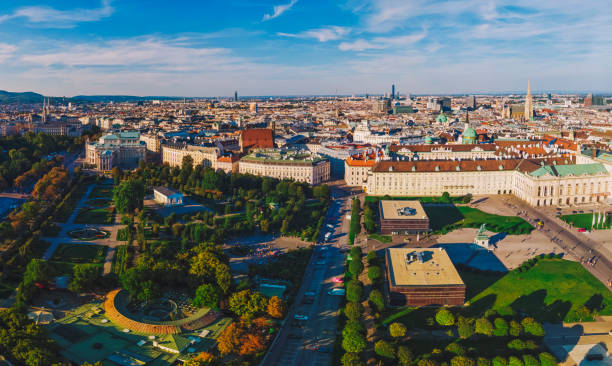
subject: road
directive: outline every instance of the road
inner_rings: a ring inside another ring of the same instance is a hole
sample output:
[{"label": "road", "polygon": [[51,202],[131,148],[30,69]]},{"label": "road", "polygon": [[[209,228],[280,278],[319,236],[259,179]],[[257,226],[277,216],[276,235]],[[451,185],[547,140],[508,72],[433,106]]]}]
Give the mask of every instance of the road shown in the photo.
[{"label": "road", "polygon": [[[317,246],[307,269],[301,286],[295,302],[289,311],[286,319],[262,364],[266,366],[280,365],[285,366],[302,366],[311,365],[326,366],[330,364],[334,342],[336,337],[338,308],[341,300],[340,296],[329,295],[328,291],[335,285],[332,279],[343,274],[345,254],[339,250],[347,245],[348,222],[345,215],[350,212],[350,195],[340,188],[332,187],[332,195],[335,199],[328,212],[321,235],[322,239],[326,231],[332,231],[332,236],[327,244]],[[303,304],[304,294],[310,291],[314,292],[314,302],[310,304]],[[306,315],[309,319],[301,323],[302,327],[298,327],[293,320],[295,315]],[[332,225],[332,230],[326,225]]]},{"label": "road", "polygon": [[542,233],[548,237],[568,253],[581,260],[588,260],[594,257],[594,264],[583,264],[584,267],[607,286],[612,278],[612,264],[609,259],[598,250],[600,244],[580,233],[574,232],[575,228],[568,227],[568,225],[558,218],[542,209],[537,209],[530,206],[515,197],[504,199],[504,204],[511,208],[515,209],[519,212],[519,216],[528,221],[535,226],[535,220],[539,219],[543,221]]}]

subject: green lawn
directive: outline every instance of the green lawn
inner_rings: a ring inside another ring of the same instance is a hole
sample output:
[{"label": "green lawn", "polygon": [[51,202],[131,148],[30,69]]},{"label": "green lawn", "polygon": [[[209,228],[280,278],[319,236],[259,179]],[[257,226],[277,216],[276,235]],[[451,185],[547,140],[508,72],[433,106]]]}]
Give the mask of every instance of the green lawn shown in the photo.
[{"label": "green lawn", "polygon": [[112,199],[113,190],[113,186],[111,185],[96,185],[92,190],[90,193],[89,198],[92,199],[99,198],[103,198]]},{"label": "green lawn", "polygon": [[464,206],[432,205],[425,205],[424,208],[429,218],[432,230],[437,231],[447,232],[464,227],[477,228],[484,223],[487,225],[487,230],[495,232],[504,232],[510,235],[528,233],[532,231],[533,227],[527,222],[520,217],[510,216],[503,216],[487,213],[475,208]]},{"label": "green lawn", "polygon": [[[378,203],[378,201],[383,200],[417,200],[423,203],[446,203],[448,202],[443,202],[442,198],[439,196],[411,197],[405,196],[366,196],[365,199],[366,202],[374,202]],[[449,200],[453,203],[462,203],[464,199],[464,196],[452,196]]]},{"label": "green lawn", "polygon": [[106,246],[89,244],[60,244],[52,256],[51,261],[78,263],[103,263],[106,255],[107,248]]},{"label": "green lawn", "polygon": [[80,210],[75,219],[74,223],[81,224],[109,224],[113,223],[114,217],[114,208],[95,208],[95,209],[84,207],[80,209]]},{"label": "green lawn", "polygon": [[389,235],[371,234],[367,236],[370,239],[374,239],[379,241],[382,243],[391,243],[392,241],[392,237]]},{"label": "green lawn", "polygon": [[510,271],[499,280],[470,300],[473,306],[485,308],[489,306],[503,314],[511,309],[529,314],[543,321],[569,321],[576,320],[575,310],[578,306],[585,305],[591,310],[596,309],[602,315],[612,315],[612,294],[609,289],[587,271],[578,263],[560,259],[540,259],[534,266],[526,272]]},{"label": "green lawn", "polygon": [[[560,217],[564,221],[577,228],[584,228],[588,230],[592,230],[593,214],[591,213],[587,213],[585,214],[580,214],[564,215]],[[611,226],[611,220],[606,217],[605,221],[598,225],[596,224],[595,230],[605,229],[609,229]],[[596,220],[598,218],[596,215]]]}]

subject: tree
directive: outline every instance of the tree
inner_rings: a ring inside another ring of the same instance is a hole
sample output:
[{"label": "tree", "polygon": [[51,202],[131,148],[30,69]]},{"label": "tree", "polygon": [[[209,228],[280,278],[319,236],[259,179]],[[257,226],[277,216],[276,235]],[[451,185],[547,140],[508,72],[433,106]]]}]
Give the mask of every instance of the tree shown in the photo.
[{"label": "tree", "polygon": [[346,352],[343,356],[342,355],[341,362],[343,366],[363,366],[366,364],[360,359],[359,354],[350,352]]},{"label": "tree", "polygon": [[284,304],[283,300],[276,296],[273,296],[269,301],[268,303],[267,312],[271,317],[279,319],[284,317],[286,309],[285,302]]},{"label": "tree", "polygon": [[451,198],[449,192],[446,192],[446,191],[442,193],[441,200],[442,203],[449,203],[451,202]]},{"label": "tree", "polygon": [[224,263],[219,263],[215,269],[215,275],[217,284],[224,294],[227,294],[231,286],[231,282],[232,278],[230,266]]},{"label": "tree", "polygon": [[360,258],[352,258],[350,262],[348,267],[349,271],[353,276],[353,278],[357,278],[359,274],[363,271],[363,265]]},{"label": "tree", "polygon": [[540,366],[540,361],[539,363],[538,359],[531,355],[527,354],[523,355],[523,361],[525,366]]},{"label": "tree", "polygon": [[529,317],[522,319],[521,323],[525,332],[525,333],[530,334],[537,337],[542,337],[546,334],[541,324],[534,319]]},{"label": "tree", "polygon": [[368,269],[368,277],[372,283],[376,283],[381,280],[382,276],[382,271],[380,267],[376,265],[372,266],[371,264]]},{"label": "tree", "polygon": [[411,364],[414,360],[414,356],[412,352],[408,347],[401,345],[400,345],[397,350],[397,358],[400,366],[407,366]]},{"label": "tree", "polygon": [[474,360],[468,357],[464,356],[456,356],[451,359],[451,366],[474,366]]},{"label": "tree", "polygon": [[350,281],[349,281],[346,286],[346,297],[348,301],[353,302],[360,302],[363,294],[363,288],[361,282],[355,279],[354,279]]},{"label": "tree", "polygon": [[192,358],[188,360],[183,363],[183,366],[209,366],[215,363],[215,359],[213,355],[212,354],[205,351],[203,351],[195,357]]},{"label": "tree", "polygon": [[557,360],[554,356],[547,352],[543,352],[539,354],[539,359],[541,366],[556,366],[557,364]]},{"label": "tree", "polygon": [[491,366],[491,360],[488,359],[483,357],[478,357],[477,362],[476,360],[476,365],[479,366]]},{"label": "tree", "polygon": [[499,336],[503,337],[508,335],[509,326],[505,319],[498,317],[499,318],[495,318],[494,323],[495,328],[493,333],[495,336]]},{"label": "tree", "polygon": [[452,353],[456,355],[462,356],[466,354],[465,348],[458,343],[454,342],[450,343],[449,343],[445,349],[447,352]]},{"label": "tree", "polygon": [[248,308],[247,306],[248,311],[247,315],[252,316],[266,312],[268,305],[268,300],[265,296],[258,292],[256,292],[251,294],[248,303]]},{"label": "tree", "polygon": [[100,277],[100,267],[93,264],[76,264],[73,269],[73,276],[72,280],[69,285],[69,290],[76,293],[87,291],[93,289],[96,285]]},{"label": "tree", "polygon": [[344,313],[346,317],[350,320],[356,320],[360,318],[361,318],[363,311],[363,306],[358,302],[348,302],[345,307]]},{"label": "tree", "polygon": [[342,331],[342,333],[343,337],[347,337],[354,333],[366,334],[365,333],[365,328],[362,323],[357,320],[349,320],[346,324]]},{"label": "tree", "polygon": [[233,322],[221,333],[217,339],[217,347],[221,355],[226,355],[240,349],[243,337],[245,333],[244,329],[237,322]]},{"label": "tree", "polygon": [[115,186],[119,184],[121,179],[121,173],[122,175],[121,169],[117,166],[116,166],[111,169],[111,174]]},{"label": "tree", "polygon": [[145,190],[143,182],[141,180],[131,179],[121,183],[113,189],[113,198],[116,208],[119,213],[132,213],[137,209],[142,209]]},{"label": "tree", "polygon": [[406,336],[407,330],[406,326],[404,324],[397,322],[393,322],[389,327],[389,332],[392,338],[401,338]]},{"label": "tree", "polygon": [[518,339],[511,340],[513,341],[508,342],[507,347],[510,349],[518,351],[525,349],[525,344],[522,340]]},{"label": "tree", "polygon": [[376,309],[379,313],[384,311],[385,309],[385,300],[383,295],[380,290],[376,289],[375,289],[371,291],[368,300],[374,305]]},{"label": "tree", "polygon": [[455,318],[453,314],[447,308],[443,307],[442,307],[437,312],[435,317],[438,324],[442,325],[443,326],[452,326],[455,322]]},{"label": "tree", "polygon": [[396,351],[394,346],[390,343],[384,340],[380,340],[375,343],[374,348],[376,354],[382,357],[389,359],[395,359],[396,355],[395,354]]},{"label": "tree", "polygon": [[508,359],[508,366],[524,366],[522,360],[519,358],[515,356],[510,356]]},{"label": "tree", "polygon": [[485,335],[490,336],[494,335],[493,334],[494,329],[492,324],[491,323],[488,319],[483,317],[484,318],[478,318],[476,321],[475,325],[475,329],[476,333]]},{"label": "tree", "polygon": [[222,299],[217,288],[211,284],[203,284],[196,289],[195,296],[192,302],[194,306],[199,307],[207,307],[217,309],[219,306],[219,301]]},{"label": "tree", "polygon": [[418,361],[417,366],[437,366],[438,364],[436,360],[430,359],[422,359]]},{"label": "tree", "polygon": [[264,351],[265,349],[265,341],[261,334],[245,334],[241,340],[241,344],[239,354],[242,355],[254,355]]},{"label": "tree", "polygon": [[508,365],[508,361],[503,357],[499,356],[497,356],[492,359],[492,366],[506,366]]},{"label": "tree", "polygon": [[26,267],[23,277],[23,284],[45,283],[50,282],[53,278],[54,273],[53,269],[48,262],[41,259],[32,259]]},{"label": "tree", "polygon": [[511,320],[509,324],[509,334],[514,337],[519,337],[522,331],[522,327],[521,324],[514,320]]},{"label": "tree", "polygon": [[457,327],[458,333],[460,338],[465,339],[469,338],[473,335],[475,331],[474,324],[472,319],[463,317],[464,316],[459,316],[457,322]]},{"label": "tree", "polygon": [[366,341],[365,336],[359,333],[350,333],[348,337],[343,337],[342,342],[342,348],[347,352],[359,353],[365,349],[366,345]]}]

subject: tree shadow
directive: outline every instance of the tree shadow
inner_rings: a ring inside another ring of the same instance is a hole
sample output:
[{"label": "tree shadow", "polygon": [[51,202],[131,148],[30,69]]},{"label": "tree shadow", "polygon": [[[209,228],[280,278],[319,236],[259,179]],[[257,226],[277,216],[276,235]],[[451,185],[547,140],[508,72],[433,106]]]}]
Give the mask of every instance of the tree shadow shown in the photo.
[{"label": "tree shadow", "polygon": [[600,293],[592,295],[589,299],[585,304],[585,305],[591,312],[595,311],[599,311],[603,309],[605,306],[603,303],[604,298]]},{"label": "tree shadow", "polygon": [[566,317],[572,306],[571,301],[557,300],[548,305],[544,302],[547,295],[547,292],[544,288],[533,292],[527,295],[521,296],[518,298],[510,305],[513,310],[523,316],[529,315],[541,320],[553,323],[562,322]]},{"label": "tree shadow", "polygon": [[470,317],[474,317],[479,316],[483,314],[488,310],[492,308],[495,303],[497,298],[497,294],[490,294],[479,299],[472,303],[468,306],[463,309],[464,315]]},{"label": "tree shadow", "polygon": [[536,309],[540,309],[545,306],[544,300],[548,292],[544,289],[540,289],[533,292],[527,295],[521,296],[516,299],[510,306],[514,311],[524,316],[527,315],[532,315]]}]

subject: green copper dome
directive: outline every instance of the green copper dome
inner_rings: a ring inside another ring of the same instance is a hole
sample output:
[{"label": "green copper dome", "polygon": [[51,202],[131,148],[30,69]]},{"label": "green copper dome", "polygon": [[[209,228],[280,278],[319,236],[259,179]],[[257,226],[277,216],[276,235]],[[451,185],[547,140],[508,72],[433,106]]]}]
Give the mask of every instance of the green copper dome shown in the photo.
[{"label": "green copper dome", "polygon": [[425,144],[431,144],[433,143],[433,139],[432,137],[428,135],[428,136],[425,137]]},{"label": "green copper dome", "polygon": [[477,138],[477,134],[475,130],[471,127],[469,127],[464,130],[463,135],[464,138],[471,138],[475,139]]},{"label": "green copper dome", "polygon": [[446,123],[448,120],[445,114],[441,113],[437,116],[436,121],[439,123]]}]

